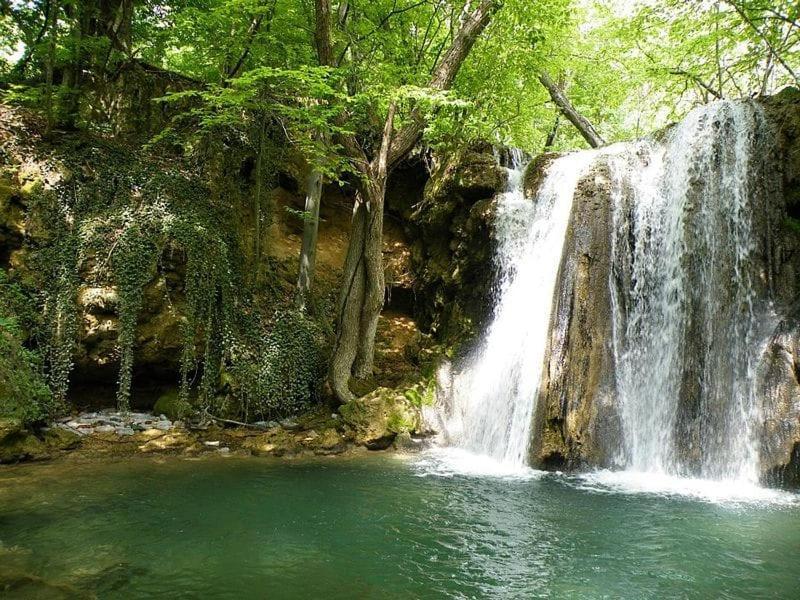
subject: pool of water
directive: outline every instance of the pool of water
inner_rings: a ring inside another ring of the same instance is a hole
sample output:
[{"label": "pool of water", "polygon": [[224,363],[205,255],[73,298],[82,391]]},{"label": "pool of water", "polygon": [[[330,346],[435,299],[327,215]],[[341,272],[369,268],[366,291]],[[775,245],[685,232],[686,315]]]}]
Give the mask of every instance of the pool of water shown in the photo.
[{"label": "pool of water", "polygon": [[600,473],[585,477],[499,470],[475,457],[433,453],[414,458],[375,456],[279,462],[264,459],[136,460],[114,463],[32,465],[0,469],[0,596],[31,598],[640,598],[800,598],[800,504],[792,494],[759,491],[724,494],[705,483],[647,482],[647,477]]}]

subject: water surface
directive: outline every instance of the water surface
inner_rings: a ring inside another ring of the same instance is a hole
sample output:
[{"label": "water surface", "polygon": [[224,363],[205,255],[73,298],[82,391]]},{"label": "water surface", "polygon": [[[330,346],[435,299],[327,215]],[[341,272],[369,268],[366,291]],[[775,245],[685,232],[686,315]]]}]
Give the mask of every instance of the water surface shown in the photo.
[{"label": "water surface", "polygon": [[208,598],[797,598],[800,591],[800,508],[794,496],[779,493],[735,498],[678,495],[668,489],[628,486],[622,477],[601,476],[581,478],[525,471],[494,472],[477,458],[431,455],[410,459],[377,456],[280,462],[260,459],[168,460],[145,459],[111,463],[33,465],[0,469],[0,581],[12,586],[7,597]]}]

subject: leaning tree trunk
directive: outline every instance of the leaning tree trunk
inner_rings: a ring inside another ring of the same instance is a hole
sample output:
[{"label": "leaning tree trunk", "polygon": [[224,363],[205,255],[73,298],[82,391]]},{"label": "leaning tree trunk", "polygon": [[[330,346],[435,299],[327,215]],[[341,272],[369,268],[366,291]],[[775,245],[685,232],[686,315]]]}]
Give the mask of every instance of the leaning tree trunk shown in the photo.
[{"label": "leaning tree trunk", "polygon": [[337,336],[333,347],[329,379],[334,393],[341,402],[346,402],[354,397],[348,386],[358,351],[362,310],[365,295],[366,281],[364,258],[368,211],[361,190],[356,196],[356,206],[353,214],[350,241],[345,261],[341,291],[338,305],[337,326]]},{"label": "leaning tree trunk", "polygon": [[[346,402],[353,398],[348,385],[351,375],[362,378],[370,374],[373,366],[375,337],[384,297],[384,277],[382,259],[383,208],[387,175],[413,148],[421,138],[425,127],[424,115],[415,107],[402,128],[393,131],[396,106],[393,101],[389,107],[378,155],[370,161],[353,135],[339,134],[339,141],[359,171],[361,177],[345,267],[337,321],[337,336],[331,361],[330,382],[334,392],[340,402]],[[498,0],[481,0],[470,13],[467,9],[473,5],[468,2],[450,46],[432,70],[429,87],[436,90],[445,90],[450,88],[461,66],[478,38],[502,3]],[[333,66],[330,33],[330,0],[315,0],[316,27],[315,38],[320,64]]]},{"label": "leaning tree trunk", "polygon": [[363,252],[364,258],[365,286],[360,328],[361,339],[353,368],[353,374],[358,378],[368,377],[372,372],[374,357],[375,340],[379,318],[384,303],[385,293],[385,279],[382,256],[383,221],[385,190],[385,176],[378,179],[367,182],[369,200],[366,213],[366,235]]},{"label": "leaning tree trunk", "polygon": [[591,147],[596,148],[605,145],[605,141],[603,139],[595,129],[590,121],[577,111],[556,82],[552,80],[548,73],[542,72],[539,77],[539,81],[548,92],[552,100],[561,112],[577,129]]}]

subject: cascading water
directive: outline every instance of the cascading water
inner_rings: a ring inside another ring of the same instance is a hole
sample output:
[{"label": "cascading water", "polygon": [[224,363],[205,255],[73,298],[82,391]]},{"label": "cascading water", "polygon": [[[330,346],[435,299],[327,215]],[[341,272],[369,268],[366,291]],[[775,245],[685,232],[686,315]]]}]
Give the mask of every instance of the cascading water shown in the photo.
[{"label": "cascading water", "polygon": [[524,165],[520,154],[513,154],[507,190],[499,200],[496,219],[497,257],[500,274],[499,292],[492,320],[478,348],[455,373],[446,373],[439,377],[443,407],[442,423],[446,440],[449,444],[516,466],[525,466],[531,434],[531,421],[541,374],[550,321],[552,302],[574,191],[580,177],[593,159],[594,152],[580,152],[557,159],[549,167],[535,199],[525,199],[523,191]]},{"label": "cascading water", "polygon": [[620,464],[629,470],[757,483],[759,409],[754,387],[765,310],[755,305],[761,283],[755,270],[753,220],[757,199],[753,183],[759,133],[763,118],[754,104],[719,102],[697,109],[667,134],[663,143],[643,142],[609,158],[614,179],[612,253],[613,338],[619,413],[624,437]]},{"label": "cascading water", "polygon": [[759,271],[756,215],[766,214],[760,182],[767,179],[767,158],[759,144],[768,138],[761,110],[753,103],[718,102],[699,108],[659,138],[567,155],[550,163],[534,201],[526,200],[522,190],[523,167],[518,154],[510,169],[509,187],[499,202],[496,222],[497,252],[500,280],[492,321],[476,350],[456,368],[440,372],[440,428],[447,444],[515,466],[525,466],[531,437],[540,434],[531,430],[549,337],[561,329],[550,320],[560,268],[577,183],[590,167],[607,167],[611,177],[610,274],[610,362],[612,388],[602,410],[612,410],[604,423],[619,422],[618,431],[597,429],[592,434],[621,439],[616,464],[627,471],[752,483],[758,483],[761,419],[756,387],[758,361],[768,332],[774,325],[765,275]]}]

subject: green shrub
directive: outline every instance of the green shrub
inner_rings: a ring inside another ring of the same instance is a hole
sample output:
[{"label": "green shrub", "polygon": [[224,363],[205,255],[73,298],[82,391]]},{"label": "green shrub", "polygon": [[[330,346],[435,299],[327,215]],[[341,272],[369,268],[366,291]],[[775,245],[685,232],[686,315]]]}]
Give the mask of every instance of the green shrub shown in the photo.
[{"label": "green shrub", "polygon": [[37,352],[24,348],[23,343],[26,336],[18,321],[14,309],[22,311],[24,298],[19,288],[8,283],[4,272],[0,271],[0,418],[15,418],[26,424],[44,420],[52,416],[57,411],[57,406],[44,379],[41,356]]}]

